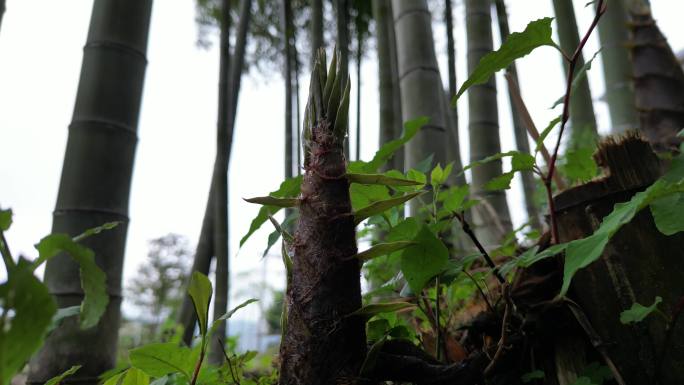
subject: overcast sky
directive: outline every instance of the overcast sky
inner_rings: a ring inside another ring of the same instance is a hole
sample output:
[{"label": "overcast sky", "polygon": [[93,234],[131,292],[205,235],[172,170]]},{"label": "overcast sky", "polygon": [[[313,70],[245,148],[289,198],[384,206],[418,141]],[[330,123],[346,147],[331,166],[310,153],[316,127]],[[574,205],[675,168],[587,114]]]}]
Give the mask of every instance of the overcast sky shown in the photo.
[{"label": "overcast sky", "polygon": [[[215,153],[216,106],[218,71],[218,52],[215,47],[208,50],[196,47],[197,31],[194,20],[194,2],[190,0],[154,2],[148,53],[148,63],[132,189],[124,280],[129,279],[146,256],[148,240],[173,232],[187,236],[193,244],[197,240],[205,207]],[[35,257],[33,244],[50,231],[69,124],[73,107],[93,0],[7,0],[7,8],[0,32],[0,207],[14,209],[14,224],[7,237],[15,253]],[[241,297],[264,277],[274,286],[282,286],[279,260],[271,259],[266,273],[261,255],[271,228],[267,225],[240,250],[238,245],[259,207],[244,202],[240,198],[266,194],[277,187],[283,176],[284,87],[279,73],[265,79],[252,74],[243,80],[230,168],[230,248],[233,273],[233,297]],[[538,126],[543,126],[559,113],[548,107],[564,92],[559,55],[552,48],[542,48],[518,63],[523,95]],[[378,126],[377,101],[377,65],[372,50],[362,67],[362,159],[370,159],[377,147]],[[654,15],[675,50],[683,49],[684,41],[681,26],[684,4],[674,0],[652,0]],[[553,15],[550,0],[509,1],[511,31],[521,31],[530,20]],[[503,79],[498,77],[502,150],[514,149],[509,109]],[[462,1],[456,1],[455,14],[459,85],[466,77],[464,16]],[[508,197],[515,223],[524,222],[519,183],[517,179]],[[443,78],[446,82],[444,27],[436,21],[433,27]],[[467,97],[459,105],[462,157],[467,164]],[[589,73],[594,99],[604,93],[600,59]],[[592,8],[584,8],[585,0],[575,0],[581,31],[588,26],[593,15]],[[601,132],[607,132],[609,125],[607,108],[603,102],[597,102],[596,110]],[[586,47],[585,58],[599,49],[595,35]],[[308,89],[308,75],[301,78],[302,90]],[[433,9],[433,18],[441,18],[442,9]],[[355,122],[355,103],[351,103],[351,122]],[[350,64],[353,86],[357,75]]]}]

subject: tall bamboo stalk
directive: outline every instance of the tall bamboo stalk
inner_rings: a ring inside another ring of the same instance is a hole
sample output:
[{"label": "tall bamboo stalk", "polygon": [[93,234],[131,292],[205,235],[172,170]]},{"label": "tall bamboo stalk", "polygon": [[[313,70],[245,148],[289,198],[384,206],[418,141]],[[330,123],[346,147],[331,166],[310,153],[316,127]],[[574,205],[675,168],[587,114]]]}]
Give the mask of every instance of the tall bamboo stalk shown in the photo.
[{"label": "tall bamboo stalk", "polygon": [[[474,162],[497,153],[501,152],[498,117],[497,94],[495,78],[491,77],[487,83],[471,87],[468,91],[469,108],[470,160]],[[475,196],[485,201],[484,205],[480,205],[481,210],[476,210],[473,218],[478,236],[485,246],[498,244],[502,237],[512,229],[509,211],[504,191],[488,191],[483,188],[485,184],[502,173],[502,165],[500,161],[494,161],[472,169],[472,190]],[[493,50],[493,44],[491,22],[491,0],[466,0],[466,18],[468,70],[471,74],[482,58]]]},{"label": "tall bamboo stalk", "polygon": [[4,0],[0,0],[0,28],[1,28],[3,17],[6,10],[6,4],[5,6],[6,1]]},{"label": "tall bamboo stalk", "polygon": [[[530,171],[524,171],[521,174],[525,204],[528,220],[531,226],[538,229],[540,228],[540,216],[538,208],[534,200],[536,186],[534,178],[534,174]],[[517,150],[524,153],[530,153],[530,149],[527,131],[520,116],[518,109],[516,109],[514,99],[511,90],[509,90],[509,101],[511,108],[513,122],[514,134]],[[510,34],[507,11],[505,5],[504,0],[496,0],[495,3],[497,14],[497,19],[499,27],[501,40],[504,43]],[[519,84],[516,65],[513,62],[506,70],[515,82]]]},{"label": "tall bamboo stalk", "polygon": [[292,19],[292,7],[291,0],[284,0],[283,3],[282,25],[284,46],[283,44],[283,50],[285,65],[284,79],[285,81],[285,170],[285,178],[291,178],[293,174],[293,99],[293,86],[292,73],[293,69],[292,38],[293,29],[291,25]]},{"label": "tall bamboo stalk", "polygon": [[[338,60],[342,86],[343,88],[348,77],[349,55],[349,46],[350,42],[349,33],[349,0],[335,0],[337,12],[336,15],[337,27],[337,48],[340,54]],[[344,152],[347,159],[350,159],[350,150],[349,139],[347,135],[345,142]]]},{"label": "tall bamboo stalk", "polygon": [[[573,92],[572,102],[570,105],[570,121],[571,127],[569,148],[575,148],[589,141],[589,145],[597,136],[597,127],[593,105],[593,101],[591,91],[589,86],[588,77],[584,76],[577,84]],[[573,3],[566,0],[552,0],[560,44],[561,49],[568,55],[572,55],[579,44],[580,40]],[[584,66],[584,60],[583,55],[580,55],[576,65],[577,70]],[[566,75],[569,67],[567,60],[562,60]]]},{"label": "tall bamboo stalk", "polygon": [[462,168],[460,152],[459,125],[458,112],[456,108],[451,106],[449,102],[457,92],[456,75],[456,59],[453,17],[452,4],[452,0],[445,0],[445,7],[444,16],[446,28],[447,44],[448,70],[449,89],[444,100],[444,109],[447,114],[448,128],[447,135],[449,139],[447,150],[447,155],[448,159],[455,162],[455,168],[456,172],[452,173],[449,182],[454,182],[459,185],[466,185],[465,176],[459,172]]},{"label": "tall bamboo stalk", "polygon": [[[30,384],[43,383],[77,363],[83,366],[77,373],[65,379],[62,383],[96,384],[101,373],[114,367],[116,359],[121,297],[121,283],[128,219],[128,207],[140,109],[146,65],[146,54],[152,0],[95,0],[85,47],[73,116],[70,124],[67,144],[56,206],[53,216],[52,233],[64,233],[75,236],[90,228],[112,221],[123,222],[115,229],[87,239],[83,242],[95,251],[97,263],[107,275],[108,308],[96,327],[81,331],[78,321],[74,319],[66,320],[48,337],[44,346],[31,362],[28,380]],[[79,266],[65,254],[60,254],[47,262],[44,281],[60,308],[79,305],[84,297],[79,276]]]},{"label": "tall bamboo stalk", "polygon": [[620,133],[630,129],[638,128],[638,117],[635,103],[634,86],[632,79],[633,74],[632,67],[627,46],[628,42],[628,31],[627,27],[628,15],[623,1],[610,1],[598,27],[599,36],[602,49],[601,54],[603,62],[603,71],[606,88],[606,99],[609,109],[611,120],[611,133]]},{"label": "tall bamboo stalk", "polygon": [[315,59],[317,53],[319,48],[324,48],[323,27],[323,0],[312,0],[311,4],[312,10],[312,17],[311,23],[312,29],[311,33],[312,39],[311,50],[311,63],[314,63]]},{"label": "tall bamboo stalk", "polygon": [[[380,124],[379,137],[380,146],[398,137],[401,133],[401,102],[399,90],[399,84],[396,51],[396,43],[394,35],[394,26],[390,0],[373,0],[372,5],[372,10],[376,25],[376,35],[378,64]],[[403,149],[399,149],[388,163],[386,168],[404,170]]]},{"label": "tall bamboo stalk", "polygon": [[434,161],[443,165],[448,161],[446,156],[447,130],[446,111],[444,111],[443,90],[435,53],[433,36],[431,26],[431,15],[424,0],[406,1],[392,0],[392,9],[396,34],[398,65],[400,84],[402,115],[404,122],[422,116],[427,116],[431,119],[407,145],[405,155],[405,165],[407,169],[412,167],[430,155],[434,154]]}]

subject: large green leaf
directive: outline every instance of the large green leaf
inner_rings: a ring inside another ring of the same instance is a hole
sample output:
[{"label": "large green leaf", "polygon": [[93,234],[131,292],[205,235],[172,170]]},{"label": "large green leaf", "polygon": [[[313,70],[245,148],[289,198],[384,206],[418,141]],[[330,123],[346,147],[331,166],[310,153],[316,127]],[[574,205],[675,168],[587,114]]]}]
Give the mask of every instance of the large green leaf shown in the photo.
[{"label": "large green leaf", "polygon": [[6,319],[0,319],[0,383],[9,384],[11,378],[23,368],[26,362],[31,356],[42,344],[45,333],[56,311],[56,306],[46,287],[32,274],[32,270],[29,264],[21,259],[9,275],[7,281],[0,286],[0,305],[12,315]]},{"label": "large green leaf", "polygon": [[395,152],[416,135],[417,133],[423,126],[429,122],[429,117],[419,117],[415,119],[404,122],[404,130],[401,137],[386,143],[378,150],[370,162],[356,161],[350,163],[348,168],[349,172],[356,173],[375,173],[391,159]]},{"label": "large green leaf", "polygon": [[349,189],[351,202],[353,210],[358,210],[371,204],[376,202],[385,200],[391,197],[390,193],[387,187],[380,185],[351,184]]},{"label": "large green leaf", "polygon": [[187,347],[174,343],[155,343],[146,345],[129,351],[129,358],[132,366],[141,370],[153,377],[161,377],[168,374],[175,373],[181,373],[189,382],[197,357],[197,349],[193,350]]},{"label": "large green leaf", "polygon": [[443,202],[444,207],[448,210],[453,212],[457,212],[461,211],[466,198],[469,194],[469,185],[464,185],[462,186],[453,187],[445,191],[445,196]]},{"label": "large green leaf", "polygon": [[207,276],[199,272],[195,271],[192,275],[189,286],[188,292],[193,302],[198,319],[201,335],[206,338],[208,330],[208,319],[209,305],[213,292],[212,286]]},{"label": "large green leaf", "polygon": [[657,227],[659,231],[668,236],[684,230],[684,193],[675,193],[677,194],[668,195],[655,200],[650,205],[650,209]]},{"label": "large green leaf", "polygon": [[45,383],[45,385],[56,385],[60,383],[67,377],[73,374],[81,368],[81,365],[75,365],[77,366],[73,366],[69,369],[61,374],[57,376],[52,378]]},{"label": "large green leaf", "polygon": [[552,18],[543,18],[529,23],[523,32],[512,33],[497,51],[492,52],[483,57],[475,69],[461,87],[452,100],[452,105],[455,105],[459,97],[469,88],[474,85],[486,83],[493,74],[500,70],[507,68],[513,61],[530,53],[535,49],[541,46],[556,46],[552,39],[552,28],[551,26]]},{"label": "large green leaf", "polygon": [[354,223],[357,224],[370,217],[381,213],[394,207],[402,204],[416,197],[425,193],[424,191],[418,191],[420,192],[411,193],[381,201],[375,202],[370,205],[360,209],[354,213]]},{"label": "large green leaf", "polygon": [[39,257],[33,264],[34,269],[45,261],[61,252],[65,252],[79,264],[80,270],[81,285],[84,293],[84,298],[81,304],[80,321],[80,326],[85,329],[95,326],[105,311],[109,302],[109,297],[107,293],[106,274],[96,265],[94,252],[91,249],[76,242],[66,234],[52,234],[45,237],[35,246],[39,253]]},{"label": "large green leaf", "polygon": [[646,317],[657,310],[657,306],[662,302],[662,297],[658,296],[655,299],[654,303],[649,306],[645,306],[638,303],[633,304],[630,309],[623,311],[620,315],[620,320],[622,324],[637,323],[643,321]]},{"label": "large green leaf", "polygon": [[559,167],[564,176],[571,181],[585,182],[590,180],[596,176],[598,172],[598,167],[593,158],[594,148],[588,147],[580,147],[582,148],[572,149],[567,151],[563,160],[563,163]]},{"label": "large green leaf", "polygon": [[434,235],[427,225],[423,225],[417,233],[411,240],[414,244],[404,249],[401,254],[400,268],[406,279],[409,286],[414,293],[419,293],[423,289],[430,279],[442,272],[447,265],[449,252],[443,242]]},{"label": "large green leaf", "polygon": [[[246,242],[249,237],[261,227],[268,219],[268,215],[273,215],[280,210],[280,207],[274,206],[262,206],[260,209],[256,217],[252,221],[248,232],[240,239],[240,248]],[[278,198],[295,197],[299,195],[302,180],[302,176],[298,176],[296,177],[287,179],[281,183],[279,189],[270,193],[269,196]]]}]

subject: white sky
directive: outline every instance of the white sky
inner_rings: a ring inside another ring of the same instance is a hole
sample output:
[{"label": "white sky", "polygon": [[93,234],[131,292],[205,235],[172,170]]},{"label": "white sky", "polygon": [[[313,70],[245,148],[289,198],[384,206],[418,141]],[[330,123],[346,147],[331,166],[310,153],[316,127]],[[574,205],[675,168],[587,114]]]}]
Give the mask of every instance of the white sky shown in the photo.
[{"label": "white sky", "polygon": [[[149,60],[139,128],[139,137],[132,188],[124,281],[131,277],[147,254],[147,240],[173,232],[188,236],[193,244],[197,240],[205,207],[215,152],[216,105],[218,72],[218,52],[215,44],[211,50],[197,49],[194,4],[192,0],[154,2],[148,53]],[[7,236],[14,253],[35,256],[33,244],[50,231],[69,124],[71,117],[92,4],[92,0],[9,0],[0,32],[0,206],[14,209],[14,224]],[[278,73],[266,80],[250,76],[243,79],[230,170],[230,241],[233,297],[255,296],[256,283],[265,278],[270,286],[282,287],[279,261],[270,261],[267,273],[261,257],[271,226],[265,226],[239,251],[238,245],[259,207],[244,202],[240,198],[266,194],[277,187],[283,176],[284,87]],[[538,126],[544,127],[558,113],[547,109],[563,92],[560,58],[552,48],[543,48],[518,62],[523,95]],[[378,132],[377,93],[377,64],[371,51],[362,68],[362,159],[369,159],[376,149]],[[684,34],[680,33],[684,3],[674,0],[652,0],[654,15],[675,50],[684,48]],[[511,31],[521,31],[530,20],[553,15],[550,0],[509,1]],[[514,148],[509,108],[503,78],[496,78],[499,88],[502,147],[504,151]],[[463,4],[455,1],[458,83],[466,79]],[[517,179],[508,197],[515,223],[524,222],[519,183]],[[443,79],[446,83],[444,26],[436,22],[433,26]],[[459,104],[462,158],[467,164],[467,97]],[[589,74],[594,99],[603,94],[601,64],[599,59]],[[585,0],[575,0],[581,31],[588,26],[593,15],[592,8],[584,8]],[[610,122],[604,102],[596,102],[596,110],[601,132],[606,132]],[[595,34],[585,50],[586,58],[599,48]],[[309,76],[301,76],[301,100],[305,100]],[[350,130],[355,131],[355,105],[353,101]],[[442,9],[433,9],[433,18],[442,19]],[[355,81],[354,65],[350,65],[353,85]]]}]

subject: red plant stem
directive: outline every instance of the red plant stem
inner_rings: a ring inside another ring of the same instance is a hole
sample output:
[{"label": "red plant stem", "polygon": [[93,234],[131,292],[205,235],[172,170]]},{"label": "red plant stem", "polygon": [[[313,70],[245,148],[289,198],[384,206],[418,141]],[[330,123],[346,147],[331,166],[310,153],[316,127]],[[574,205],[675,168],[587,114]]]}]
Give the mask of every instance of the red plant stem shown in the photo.
[{"label": "red plant stem", "polygon": [[[580,57],[583,49],[593,31],[596,27],[601,17],[606,12],[606,5],[605,0],[599,0],[595,16],[589,28],[583,37],[569,61],[566,90],[563,100],[564,106],[561,121],[561,127],[549,165],[549,169],[547,175],[543,178],[549,204],[549,211],[551,226],[552,243],[559,244],[559,237],[555,212],[555,205],[553,200],[552,183],[557,159],[562,138],[566,125],[569,119],[569,109],[573,82],[575,74],[575,68]],[[563,55],[567,60],[567,55]]]},{"label": "red plant stem", "polygon": [[205,347],[204,340],[201,349],[200,356],[194,370],[190,385],[195,385],[197,381],[199,375],[200,369],[202,365],[205,354]]}]

